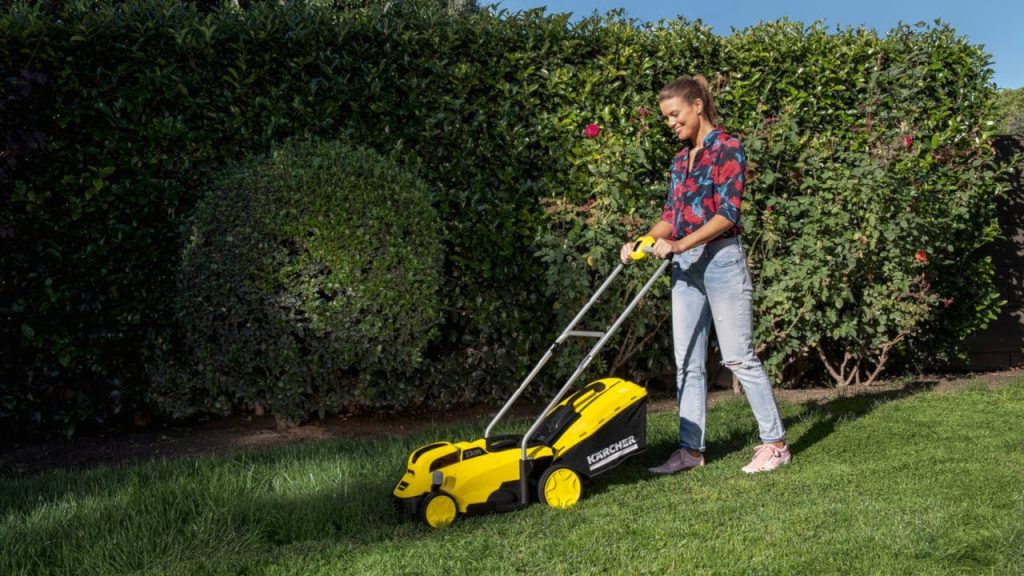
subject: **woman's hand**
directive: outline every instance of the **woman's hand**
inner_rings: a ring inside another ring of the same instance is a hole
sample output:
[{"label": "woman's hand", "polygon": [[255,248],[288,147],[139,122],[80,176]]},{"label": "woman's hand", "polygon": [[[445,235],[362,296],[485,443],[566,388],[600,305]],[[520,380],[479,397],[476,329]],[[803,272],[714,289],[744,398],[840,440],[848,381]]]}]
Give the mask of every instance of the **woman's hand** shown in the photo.
[{"label": "woman's hand", "polygon": [[624,264],[628,264],[632,261],[630,256],[634,242],[626,242],[622,247],[620,251],[620,261]]},{"label": "woman's hand", "polygon": [[656,257],[663,259],[673,254],[685,251],[685,247],[682,245],[682,241],[671,241],[662,238],[657,240],[653,247],[653,252]]}]

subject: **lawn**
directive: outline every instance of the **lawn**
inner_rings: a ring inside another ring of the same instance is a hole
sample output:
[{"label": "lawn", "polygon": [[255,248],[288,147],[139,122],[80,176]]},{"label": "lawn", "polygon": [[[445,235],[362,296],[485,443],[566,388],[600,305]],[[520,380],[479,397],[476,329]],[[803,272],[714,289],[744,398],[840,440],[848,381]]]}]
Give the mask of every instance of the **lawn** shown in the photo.
[{"label": "lawn", "polygon": [[555,510],[537,504],[521,512],[460,519],[448,529],[434,530],[398,516],[388,498],[412,448],[436,439],[478,438],[483,426],[443,427],[400,439],[338,441],[222,456],[152,462],[137,466],[72,473],[54,472],[37,478],[0,481],[0,574],[417,574],[1024,574],[1024,381],[991,388],[981,383],[950,392],[922,387],[885,396],[847,398],[819,404],[783,404],[794,457],[793,464],[773,473],[751,476],[741,473],[756,441],[754,421],[743,399],[721,402],[710,411],[708,466],[672,477],[649,477],[644,468],[662,460],[674,447],[677,420],[670,412],[650,415],[649,450],[589,485],[586,499],[570,510]]}]

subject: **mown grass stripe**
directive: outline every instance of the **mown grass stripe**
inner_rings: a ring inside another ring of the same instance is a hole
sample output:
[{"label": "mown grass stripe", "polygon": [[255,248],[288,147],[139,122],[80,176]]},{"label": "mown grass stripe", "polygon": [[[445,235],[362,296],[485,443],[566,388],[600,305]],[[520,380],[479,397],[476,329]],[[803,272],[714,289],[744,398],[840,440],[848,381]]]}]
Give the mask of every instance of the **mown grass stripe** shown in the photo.
[{"label": "mown grass stripe", "polygon": [[921,390],[878,400],[858,398],[783,407],[795,458],[791,465],[771,474],[749,476],[740,472],[757,440],[752,416],[743,400],[722,402],[709,412],[709,457],[706,467],[671,477],[652,477],[644,470],[674,449],[677,419],[672,413],[656,413],[649,418],[649,450],[588,485],[588,497],[566,512],[537,505],[516,513],[460,519],[449,529],[435,531],[397,516],[388,497],[412,448],[437,439],[469,439],[480,434],[479,424],[441,427],[411,437],[371,441],[348,440],[75,473],[54,472],[35,479],[0,480],[0,573],[5,574],[562,574],[832,574],[1024,574],[1024,384],[1018,382],[992,390],[977,388],[950,393]]}]

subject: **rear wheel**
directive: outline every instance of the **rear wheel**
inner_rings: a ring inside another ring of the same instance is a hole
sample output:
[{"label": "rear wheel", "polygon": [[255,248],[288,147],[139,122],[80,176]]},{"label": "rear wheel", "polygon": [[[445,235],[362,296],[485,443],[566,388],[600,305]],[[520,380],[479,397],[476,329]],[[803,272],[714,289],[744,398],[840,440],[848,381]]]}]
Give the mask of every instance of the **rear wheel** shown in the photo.
[{"label": "rear wheel", "polygon": [[571,468],[559,466],[547,469],[541,477],[538,484],[538,492],[539,500],[549,506],[562,509],[568,508],[574,505],[582,498],[583,492],[582,478]]},{"label": "rear wheel", "polygon": [[449,495],[443,492],[435,492],[428,495],[424,500],[422,506],[422,518],[431,527],[436,528],[449,525],[456,519],[458,512],[455,500]]}]

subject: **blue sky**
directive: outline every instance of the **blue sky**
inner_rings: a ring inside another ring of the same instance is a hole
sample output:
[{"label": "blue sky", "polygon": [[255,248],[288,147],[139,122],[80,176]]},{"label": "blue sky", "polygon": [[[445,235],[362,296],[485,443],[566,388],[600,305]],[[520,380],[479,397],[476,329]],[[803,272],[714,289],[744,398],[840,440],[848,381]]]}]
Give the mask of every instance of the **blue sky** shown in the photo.
[{"label": "blue sky", "polygon": [[[975,44],[982,44],[993,59],[994,82],[1001,88],[1024,88],[1024,2],[985,0],[930,0],[858,0],[851,2],[836,2],[828,0],[730,0],[726,2],[676,2],[662,0],[500,0],[499,7],[513,11],[547,6],[549,12],[571,12],[578,18],[619,8],[625,9],[628,17],[646,21],[683,16],[690,20],[701,20],[712,27],[717,34],[727,35],[734,29],[742,29],[758,22],[786,17],[809,24],[822,19],[829,28],[863,25],[876,30],[883,35],[900,22],[912,24],[922,21],[930,23],[938,18],[949,24]],[[485,0],[480,4],[492,3]]]}]

